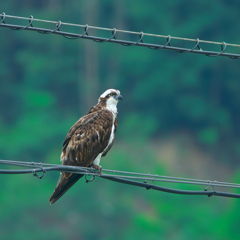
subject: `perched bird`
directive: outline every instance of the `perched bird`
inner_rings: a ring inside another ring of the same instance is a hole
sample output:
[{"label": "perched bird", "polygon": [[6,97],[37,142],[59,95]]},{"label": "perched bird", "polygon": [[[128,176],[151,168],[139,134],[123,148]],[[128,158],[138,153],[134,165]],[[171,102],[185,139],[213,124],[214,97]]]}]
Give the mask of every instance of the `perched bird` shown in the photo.
[{"label": "perched bird", "polygon": [[[61,160],[63,165],[89,167],[93,167],[101,172],[102,168],[99,164],[102,157],[106,155],[113,145],[118,124],[117,113],[117,101],[123,99],[119,90],[112,89],[108,89],[100,96],[96,105],[92,107],[86,115],[81,118],[72,126],[63,142],[63,149],[61,155]],[[62,172],[61,171],[59,180],[53,193],[49,200],[52,206],[60,197],[84,175],[82,174],[77,174]]]}]

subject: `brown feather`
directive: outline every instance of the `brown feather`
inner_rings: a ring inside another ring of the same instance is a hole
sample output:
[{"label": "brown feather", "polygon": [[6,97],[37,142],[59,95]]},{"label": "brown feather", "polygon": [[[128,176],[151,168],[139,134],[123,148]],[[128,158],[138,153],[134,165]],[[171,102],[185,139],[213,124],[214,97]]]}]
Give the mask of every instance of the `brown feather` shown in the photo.
[{"label": "brown feather", "polygon": [[84,176],[85,175],[79,174],[71,174],[73,175],[69,178],[65,178],[64,175],[65,174],[61,174],[58,182],[53,194],[52,195],[49,200],[49,201],[51,205],[57,201],[62,195],[76,183],[80,178]]},{"label": "brown feather", "polygon": [[[111,97],[113,97],[118,100],[123,98],[122,97],[119,90],[109,89],[102,94],[98,100],[98,104],[92,107],[87,114],[78,120],[70,129],[68,133],[63,142],[63,148],[61,156],[62,163],[63,165],[78,166],[88,167],[92,165],[97,156],[105,156],[112,146],[114,141],[115,135],[117,129],[118,123],[117,116],[116,118],[117,111],[109,107],[114,99],[107,100]],[[49,201],[53,204],[72,186],[84,175],[80,174],[76,174],[63,172],[60,176],[59,180],[55,189]],[[113,123],[115,128],[114,131],[113,136],[111,136]],[[118,105],[117,104],[116,100],[114,104]],[[115,119],[114,124],[113,119]],[[111,143],[109,142],[111,138]]]},{"label": "brown feather", "polygon": [[[113,115],[110,111],[100,105],[103,103],[100,100],[100,103],[90,109],[89,113],[80,119],[72,126],[63,142],[63,149],[61,157],[62,163],[63,165],[78,166],[89,167],[93,162],[98,155],[100,153],[104,151],[103,156],[105,156],[110,149],[113,143],[109,145],[107,149],[104,149],[107,147],[111,133],[112,123],[113,119]],[[50,199],[51,204],[55,203],[68,189],[80,179],[83,175],[78,174],[66,173],[64,172],[60,177],[60,178],[53,194]],[[115,126],[114,136],[115,135],[118,121],[116,116],[114,124]]]},{"label": "brown feather", "polygon": [[[112,142],[108,147],[108,148],[104,150],[102,157],[106,156],[106,155],[111,148],[114,142],[113,140]],[[118,120],[116,116],[114,124],[115,126],[114,133],[114,137],[115,139],[115,135],[117,130],[118,124]]]}]

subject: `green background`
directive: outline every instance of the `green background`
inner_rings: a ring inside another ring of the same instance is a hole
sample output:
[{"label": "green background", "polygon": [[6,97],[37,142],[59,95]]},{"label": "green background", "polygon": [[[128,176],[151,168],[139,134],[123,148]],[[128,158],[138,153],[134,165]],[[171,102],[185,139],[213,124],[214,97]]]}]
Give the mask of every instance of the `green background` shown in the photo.
[{"label": "green background", "polygon": [[[99,95],[109,88],[118,88],[125,99],[118,106],[119,126],[113,148],[101,162],[102,168],[164,175],[234,182],[240,183],[240,168],[239,164],[240,150],[240,98],[239,61],[223,57],[212,58],[195,54],[181,54],[165,50],[154,50],[138,47],[125,47],[117,44],[99,43],[82,39],[76,40],[69,40],[57,35],[45,35],[28,31],[14,31],[0,27],[0,158],[23,161],[32,161],[59,164],[62,142],[70,127],[96,103]],[[1,239],[97,239],[105,240],[120,239],[212,239],[239,239],[239,220],[240,203],[238,199],[215,197],[177,195],[149,190],[98,179],[88,184],[82,179],[55,204],[50,206],[48,200],[53,191],[59,176],[58,172],[46,173],[42,181],[30,175],[0,175],[0,231]],[[16,0],[12,1],[2,0],[0,12],[12,15],[59,21],[143,32],[239,44],[239,1],[194,1],[188,0],[150,1],[102,0],[64,1],[54,0],[44,1]],[[160,184],[169,187],[202,191],[204,187],[186,186],[175,184]],[[172,45],[192,48],[195,44],[172,40]],[[221,46],[201,44],[203,50],[219,51]],[[139,38],[117,33],[116,38],[137,41]],[[7,23],[27,25],[27,21],[7,19]],[[83,29],[79,28],[63,27],[62,30],[82,33]],[[55,29],[53,24],[34,24],[35,26]],[[161,44],[165,43],[163,39],[143,38]],[[238,48],[227,47],[227,52],[240,53]],[[104,32],[91,30],[89,34],[103,36]]]}]

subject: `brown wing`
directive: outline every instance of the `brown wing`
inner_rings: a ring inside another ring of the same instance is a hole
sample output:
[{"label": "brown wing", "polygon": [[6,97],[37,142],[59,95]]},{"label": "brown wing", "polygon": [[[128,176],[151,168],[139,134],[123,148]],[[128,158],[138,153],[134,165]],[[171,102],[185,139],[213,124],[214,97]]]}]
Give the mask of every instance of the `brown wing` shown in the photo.
[{"label": "brown wing", "polygon": [[[96,157],[107,147],[111,132],[112,126],[113,117],[111,112],[107,110],[101,110],[101,111],[87,115],[87,118],[79,120],[70,130],[66,138],[70,140],[64,141],[64,144],[61,159],[63,161],[63,165],[71,165],[82,166],[86,167],[90,166]],[[65,174],[66,178],[72,174]]]},{"label": "brown wing", "polygon": [[[86,167],[90,166],[96,157],[107,147],[111,132],[112,127],[113,117],[111,112],[107,110],[101,110],[101,111],[89,114],[83,117],[73,125],[73,126],[69,131],[63,143],[63,150],[61,155],[62,165],[81,166]],[[53,204],[56,201],[83,175],[74,174],[70,173],[63,173],[60,178],[54,192],[49,201]]]},{"label": "brown wing", "polygon": [[63,142],[63,151],[65,150],[71,138],[76,130],[84,124],[87,124],[88,121],[94,118],[96,118],[96,117],[98,113],[99,112],[93,112],[95,113],[88,114],[79,119],[70,129],[68,133]]}]

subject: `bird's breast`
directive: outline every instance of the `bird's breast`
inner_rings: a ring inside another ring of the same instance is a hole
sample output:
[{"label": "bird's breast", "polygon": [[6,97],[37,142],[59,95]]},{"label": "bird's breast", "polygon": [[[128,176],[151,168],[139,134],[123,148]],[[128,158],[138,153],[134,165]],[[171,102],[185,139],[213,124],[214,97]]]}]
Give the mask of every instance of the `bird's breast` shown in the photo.
[{"label": "bird's breast", "polygon": [[115,124],[114,124],[116,116],[117,115],[113,114],[113,119],[111,132],[108,144],[105,150],[106,150],[113,141],[114,140],[114,136]]}]

